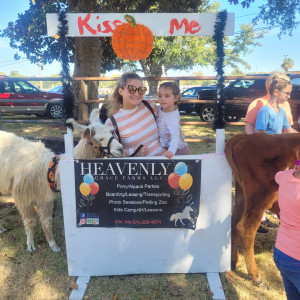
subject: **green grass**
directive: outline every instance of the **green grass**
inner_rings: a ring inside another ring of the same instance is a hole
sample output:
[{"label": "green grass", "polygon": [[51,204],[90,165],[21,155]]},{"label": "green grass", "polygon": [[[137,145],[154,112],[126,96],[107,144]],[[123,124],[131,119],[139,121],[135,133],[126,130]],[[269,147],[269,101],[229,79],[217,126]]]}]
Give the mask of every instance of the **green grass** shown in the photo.
[{"label": "green grass", "polygon": [[[20,299],[24,300],[68,299],[71,291],[70,283],[77,279],[68,276],[61,197],[57,197],[54,212],[54,221],[53,226],[56,242],[63,249],[58,253],[53,253],[47,243],[40,225],[36,225],[35,242],[37,250],[34,254],[29,254],[26,249],[26,237],[21,218],[13,203],[13,198],[2,196],[0,200],[0,223],[10,230],[0,235],[0,299],[16,300]],[[212,299],[205,274],[154,274],[152,275],[137,275],[92,277],[85,295],[85,299],[116,300],[159,300],[176,299],[187,300]],[[255,299],[280,300],[285,298],[281,277],[273,261],[272,252],[275,241],[276,229],[270,229],[270,234],[257,236],[255,248],[255,255],[259,271],[266,285],[258,287],[253,285],[248,276],[244,261],[241,254],[241,269],[220,275],[226,298],[231,300],[242,299]],[[59,126],[20,124],[4,124],[4,130],[15,132],[20,135],[29,136],[61,136],[64,130]],[[202,126],[190,125],[183,128],[186,136],[190,138],[214,138],[214,133],[210,126]],[[189,143],[193,154],[215,152],[215,147],[214,143]],[[226,133],[226,138],[244,131],[244,126],[228,126]],[[182,115],[182,121],[199,121],[198,116]],[[278,221],[269,216],[271,220],[278,223]]]}]

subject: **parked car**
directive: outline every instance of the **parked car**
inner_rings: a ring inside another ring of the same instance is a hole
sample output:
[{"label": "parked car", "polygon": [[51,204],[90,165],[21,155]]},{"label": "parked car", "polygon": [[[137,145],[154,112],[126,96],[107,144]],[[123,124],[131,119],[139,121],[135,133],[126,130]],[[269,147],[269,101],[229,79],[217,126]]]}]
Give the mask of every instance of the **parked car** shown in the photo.
[{"label": "parked car", "polygon": [[213,89],[216,87],[212,85],[213,86],[203,86],[193,87],[188,89],[183,92],[182,91],[181,99],[179,103],[179,111],[185,111],[186,113],[190,113],[195,112],[195,103],[185,103],[185,100],[196,100],[197,94],[199,91],[207,89]]},{"label": "parked car", "polygon": [[64,87],[61,85],[54,87],[48,90],[48,92],[55,93],[63,93],[62,88]]},{"label": "parked car", "polygon": [[[235,80],[229,83],[229,85],[224,87],[224,96],[225,100],[240,100],[247,99],[254,100],[265,95],[266,93],[265,82],[265,78],[261,78],[259,79],[241,79]],[[238,121],[242,118],[245,117],[249,103],[242,104],[238,104],[227,102],[225,106],[226,113],[226,117],[228,121]],[[201,120],[209,122],[214,120],[215,114],[215,103],[195,103],[195,112],[199,115]],[[294,74],[286,74],[291,77],[291,83],[293,84],[293,88],[291,96],[291,99],[295,99],[300,100],[300,82],[299,78],[294,78]],[[216,99],[216,87],[213,89],[200,90],[197,94],[197,99],[206,100]],[[293,118],[295,121],[298,120],[300,113],[300,105],[295,105],[291,104]],[[261,75],[269,75],[267,74],[258,74]]]},{"label": "parked car", "polygon": [[63,117],[63,97],[61,93],[51,93],[42,91],[27,81],[26,80],[0,75],[0,107],[2,114],[7,115],[21,115],[25,114],[46,115],[51,118],[58,119]]}]

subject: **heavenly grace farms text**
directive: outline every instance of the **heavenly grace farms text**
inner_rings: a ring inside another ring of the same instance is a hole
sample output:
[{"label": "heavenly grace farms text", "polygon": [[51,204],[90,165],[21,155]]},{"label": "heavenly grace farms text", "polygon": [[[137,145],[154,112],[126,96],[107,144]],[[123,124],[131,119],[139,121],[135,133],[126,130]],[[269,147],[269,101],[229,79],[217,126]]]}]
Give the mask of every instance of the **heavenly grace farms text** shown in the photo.
[{"label": "heavenly grace farms text", "polygon": [[[170,163],[156,163],[146,162],[148,163],[139,162],[135,163],[131,162],[127,163],[113,162],[106,164],[99,162],[89,163],[81,162],[80,167],[81,171],[80,172],[81,175],[89,174],[93,175],[96,180],[108,180],[112,181],[127,180],[162,180],[164,179],[169,175],[167,174],[173,172],[167,169],[173,165]],[[151,188],[150,186],[147,188]]]}]

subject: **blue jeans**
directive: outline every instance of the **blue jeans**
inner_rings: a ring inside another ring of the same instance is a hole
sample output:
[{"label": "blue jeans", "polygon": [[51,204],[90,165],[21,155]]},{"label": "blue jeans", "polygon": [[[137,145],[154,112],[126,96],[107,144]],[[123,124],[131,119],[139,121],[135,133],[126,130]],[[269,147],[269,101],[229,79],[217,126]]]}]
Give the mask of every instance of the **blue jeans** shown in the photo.
[{"label": "blue jeans", "polygon": [[275,247],[274,246],[274,251],[273,255],[275,263],[281,274],[283,281],[286,293],[287,299],[290,300],[300,300],[300,261],[293,258],[285,254],[279,250]]}]

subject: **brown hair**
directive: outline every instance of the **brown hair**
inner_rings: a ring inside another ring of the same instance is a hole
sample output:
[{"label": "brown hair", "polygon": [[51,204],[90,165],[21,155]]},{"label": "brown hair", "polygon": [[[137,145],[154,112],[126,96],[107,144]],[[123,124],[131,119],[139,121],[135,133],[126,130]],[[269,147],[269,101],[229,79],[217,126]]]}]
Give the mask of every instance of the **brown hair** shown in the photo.
[{"label": "brown hair", "polygon": [[272,76],[272,81],[270,86],[269,91],[272,96],[274,95],[274,91],[277,90],[281,91],[282,90],[286,88],[287,86],[291,84],[290,81],[289,77],[284,74],[277,73]]},{"label": "brown hair", "polygon": [[273,77],[276,76],[280,79],[281,79],[285,80],[289,82],[290,80],[290,78],[284,73],[277,71],[275,71],[271,73],[267,76],[265,84],[266,86],[267,91],[271,92],[270,91],[270,89],[272,82],[273,84]]},{"label": "brown hair", "polygon": [[128,80],[134,79],[138,79],[142,81],[141,77],[138,74],[134,73],[124,73],[119,79],[117,82],[113,91],[107,98],[104,102],[104,104],[103,104],[107,110],[107,113],[108,117],[109,117],[115,114],[119,109],[123,103],[123,99],[121,95],[119,93],[119,88],[124,88],[126,85]]},{"label": "brown hair", "polygon": [[171,89],[172,92],[175,97],[178,96],[179,96],[178,100],[174,102],[175,107],[178,108],[178,105],[181,95],[180,89],[178,85],[174,82],[165,82],[163,83],[159,86],[159,90],[161,88],[166,88]]}]

